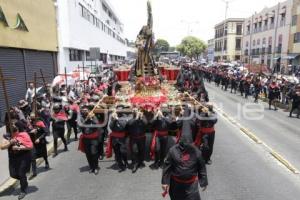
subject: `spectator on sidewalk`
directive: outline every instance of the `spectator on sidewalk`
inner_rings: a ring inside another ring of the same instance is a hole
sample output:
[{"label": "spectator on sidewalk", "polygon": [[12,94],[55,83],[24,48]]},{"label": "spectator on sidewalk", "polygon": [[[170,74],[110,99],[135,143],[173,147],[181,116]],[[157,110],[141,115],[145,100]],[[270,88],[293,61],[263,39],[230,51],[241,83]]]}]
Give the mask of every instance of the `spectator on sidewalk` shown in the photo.
[{"label": "spectator on sidewalk", "polygon": [[289,117],[292,117],[292,115],[294,111],[294,110],[298,110],[297,114],[297,118],[299,118],[300,112],[300,85],[298,85],[298,87],[297,85],[293,91],[292,89],[290,96],[292,100],[292,107],[290,112]]},{"label": "spectator on sidewalk", "polygon": [[35,84],[31,83],[29,84],[29,88],[28,88],[25,96],[25,100],[31,104],[33,102],[34,94],[34,88],[35,90],[34,85]]},{"label": "spectator on sidewalk", "polygon": [[26,173],[30,170],[31,156],[31,150],[33,146],[31,139],[27,132],[25,132],[25,127],[22,121],[16,121],[12,127],[12,132],[13,132],[11,136],[5,135],[3,140],[0,146],[1,150],[8,149],[9,161],[9,171],[11,177],[19,180],[21,187],[21,191],[17,199],[23,199],[26,195],[28,185]]}]

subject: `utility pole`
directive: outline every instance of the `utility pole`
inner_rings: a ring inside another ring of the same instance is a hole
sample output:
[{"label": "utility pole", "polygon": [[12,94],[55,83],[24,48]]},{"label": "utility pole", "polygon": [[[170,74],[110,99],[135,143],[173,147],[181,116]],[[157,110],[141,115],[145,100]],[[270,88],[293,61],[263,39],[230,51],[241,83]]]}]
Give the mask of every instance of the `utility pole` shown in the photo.
[{"label": "utility pole", "polygon": [[225,10],[225,18],[223,28],[223,34],[222,49],[222,55],[221,59],[222,63],[225,55],[225,39],[228,33],[225,35],[227,22],[226,23],[228,11],[229,5],[229,1],[227,0],[226,1],[224,0],[222,1],[225,2],[226,5]]}]

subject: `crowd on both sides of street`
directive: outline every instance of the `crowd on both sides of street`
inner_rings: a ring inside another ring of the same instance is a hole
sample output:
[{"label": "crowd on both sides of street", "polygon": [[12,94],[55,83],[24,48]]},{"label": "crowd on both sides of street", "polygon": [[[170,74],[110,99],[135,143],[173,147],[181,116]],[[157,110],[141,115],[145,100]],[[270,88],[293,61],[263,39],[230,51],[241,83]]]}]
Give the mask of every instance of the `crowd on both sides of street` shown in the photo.
[{"label": "crowd on both sides of street", "polygon": [[[211,105],[207,104],[207,109],[203,110],[203,107],[199,107],[197,113],[191,118],[187,117],[194,112],[189,106],[183,105],[179,117],[172,116],[171,111],[165,112],[163,106],[153,111],[154,116],[150,122],[141,110],[134,109],[130,116],[122,111],[127,105],[119,105],[108,115],[109,121],[105,120],[105,113],[94,114],[94,110],[102,98],[115,95],[121,87],[118,83],[117,76],[112,75],[107,82],[100,77],[87,81],[80,81],[68,86],[62,84],[54,87],[49,85],[35,94],[35,85],[30,84],[25,99],[19,101],[18,106],[12,106],[6,114],[5,121],[7,133],[2,137],[1,150],[8,150],[10,176],[20,181],[21,189],[18,199],[23,199],[26,195],[28,186],[27,175],[31,167],[33,178],[37,175],[36,158],[43,158],[45,162],[45,168],[49,169],[47,146],[47,138],[52,132],[54,148],[53,157],[58,154],[58,137],[63,141],[64,151],[68,151],[68,142],[73,131],[75,140],[79,139],[78,149],[86,154],[91,173],[98,174],[100,169],[98,161],[103,159],[105,155],[109,158],[114,151],[115,160],[120,172],[131,169],[133,174],[139,169],[145,167],[144,163],[146,148],[150,148],[150,157],[155,161],[149,166],[154,169],[164,168],[162,183],[166,187],[169,183],[171,178],[177,181],[180,187],[184,182],[179,171],[173,172],[171,177],[170,166],[176,164],[171,160],[164,162],[170,147],[177,143],[182,145],[170,153],[184,154],[185,158],[193,160],[192,164],[197,161],[198,165],[185,166],[188,171],[191,178],[191,187],[176,191],[177,195],[186,194],[187,190],[198,188],[195,184],[199,181],[201,187],[206,188],[207,182],[205,163],[211,165],[215,133],[214,125],[218,121]],[[182,69],[182,73],[178,78],[176,86],[178,90],[200,102],[205,103],[209,101],[206,89],[199,73],[188,78],[184,77],[185,71],[194,74],[192,69]],[[150,147],[146,147],[146,133],[152,133]],[[128,164],[127,153],[131,154],[132,164]],[[202,151],[202,155],[194,152],[195,148]],[[164,192],[164,197],[169,190],[165,187]],[[191,153],[190,158],[183,149]],[[164,77],[160,76],[160,81],[164,81]],[[188,81],[189,88],[184,87]],[[65,127],[67,127],[67,133],[65,138]],[[82,133],[78,139],[78,132]],[[195,193],[197,199],[199,194]]]},{"label": "crowd on both sides of street", "polygon": [[298,78],[291,80],[282,76],[274,75],[265,75],[261,73],[246,73],[241,70],[237,69],[228,69],[227,67],[217,66],[207,67],[203,66],[199,68],[204,74],[204,78],[210,83],[213,81],[218,88],[221,84],[221,88],[225,91],[229,91],[235,94],[238,92],[239,94],[247,99],[248,97],[253,96],[255,104],[258,102],[259,98],[267,100],[269,104],[269,109],[271,109],[273,105],[275,110],[276,110],[280,107],[290,111],[289,116],[292,117],[295,111],[297,116],[299,119],[300,111],[300,86]]}]

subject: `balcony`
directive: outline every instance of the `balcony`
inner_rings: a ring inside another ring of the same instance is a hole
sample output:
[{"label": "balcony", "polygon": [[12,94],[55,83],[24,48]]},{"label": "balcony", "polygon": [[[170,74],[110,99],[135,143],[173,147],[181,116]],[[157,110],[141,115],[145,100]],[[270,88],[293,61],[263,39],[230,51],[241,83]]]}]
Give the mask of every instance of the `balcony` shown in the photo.
[{"label": "balcony", "polygon": [[268,48],[268,54],[272,54],[272,47],[270,45]]},{"label": "balcony", "polygon": [[267,31],[268,30],[268,26],[267,25],[263,27],[263,31]]},{"label": "balcony", "polygon": [[256,50],[256,55],[259,55],[260,53],[260,49],[258,47]]},{"label": "balcony", "polygon": [[280,20],[280,27],[281,27],[285,26],[285,20]]},{"label": "balcony", "polygon": [[281,53],[282,51],[282,46],[278,46],[277,48],[276,46],[276,53]]}]

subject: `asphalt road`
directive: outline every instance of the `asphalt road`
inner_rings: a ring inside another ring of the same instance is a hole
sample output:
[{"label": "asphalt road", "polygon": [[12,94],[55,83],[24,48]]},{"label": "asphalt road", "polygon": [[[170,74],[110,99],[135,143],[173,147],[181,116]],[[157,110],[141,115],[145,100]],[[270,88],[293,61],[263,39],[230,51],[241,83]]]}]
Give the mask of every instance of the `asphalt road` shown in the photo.
[{"label": "asphalt road", "polygon": [[[215,151],[213,157],[213,165],[208,166],[209,187],[206,192],[201,192],[202,199],[207,200],[280,200],[298,200],[300,195],[300,176],[293,174],[282,166],[265,151],[244,135],[236,128],[220,116],[216,129],[217,133],[215,147]],[[59,154],[55,159],[50,159],[51,170],[46,172],[42,172],[33,180],[29,182],[30,187],[28,196],[25,198],[32,200],[51,200],[55,199],[64,200],[121,200],[157,200],[162,199],[161,194],[160,182],[161,170],[153,171],[147,167],[133,174],[128,170],[122,174],[111,168],[114,162],[110,160],[105,160],[100,163],[101,170],[97,176],[88,173],[87,162],[84,155],[76,150],[78,143],[71,143],[69,152]],[[18,191],[14,191],[12,195],[0,197],[0,199],[7,200],[16,199]]]},{"label": "asphalt road", "polygon": [[275,110],[269,110],[268,104],[260,101],[258,104],[253,103],[253,98],[246,99],[240,96],[240,94],[232,94],[228,91],[226,92],[215,86],[215,84],[210,84],[206,83],[206,87],[208,91],[211,101],[215,103],[226,113],[251,131],[269,146],[274,149],[298,169],[300,170],[300,159],[299,155],[300,149],[300,119],[288,117],[289,113],[281,110],[273,111]]}]

